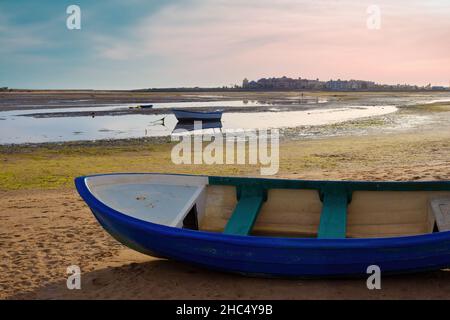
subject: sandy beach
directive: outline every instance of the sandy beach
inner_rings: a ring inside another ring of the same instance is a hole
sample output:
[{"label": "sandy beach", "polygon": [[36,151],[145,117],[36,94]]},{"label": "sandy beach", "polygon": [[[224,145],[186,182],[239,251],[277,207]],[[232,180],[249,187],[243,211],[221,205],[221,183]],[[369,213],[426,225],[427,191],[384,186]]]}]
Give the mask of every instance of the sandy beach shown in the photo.
[{"label": "sandy beach", "polygon": [[[450,271],[446,271],[382,278],[382,290],[369,291],[366,286],[365,279],[313,280],[259,279],[214,272],[167,260],[161,260],[139,254],[119,244],[104,232],[73,190],[58,190],[42,192],[21,192],[3,193],[1,198],[9,197],[9,202],[0,204],[2,224],[8,231],[2,230],[2,243],[7,247],[2,249],[1,282],[3,299],[271,299],[450,299]],[[68,290],[66,286],[66,267],[72,264],[80,265],[82,272],[81,290]]]}]

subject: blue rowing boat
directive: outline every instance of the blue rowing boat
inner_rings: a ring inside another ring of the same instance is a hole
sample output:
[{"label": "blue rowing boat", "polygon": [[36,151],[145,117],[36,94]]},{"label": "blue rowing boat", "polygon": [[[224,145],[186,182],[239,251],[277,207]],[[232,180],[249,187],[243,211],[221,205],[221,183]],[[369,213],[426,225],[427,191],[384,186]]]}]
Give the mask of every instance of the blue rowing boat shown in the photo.
[{"label": "blue rowing boat", "polygon": [[145,254],[172,259],[216,270],[255,276],[276,277],[332,277],[365,276],[369,266],[377,265],[383,274],[390,274],[442,269],[450,267],[450,181],[412,182],[376,182],[318,181],[155,174],[136,174],[97,175],[75,178],[76,188],[99,222],[114,238],[129,247]]},{"label": "blue rowing boat", "polygon": [[179,122],[183,122],[204,121],[216,121],[214,122],[220,121],[223,113],[223,111],[205,112],[192,111],[180,109],[172,109],[172,111]]}]

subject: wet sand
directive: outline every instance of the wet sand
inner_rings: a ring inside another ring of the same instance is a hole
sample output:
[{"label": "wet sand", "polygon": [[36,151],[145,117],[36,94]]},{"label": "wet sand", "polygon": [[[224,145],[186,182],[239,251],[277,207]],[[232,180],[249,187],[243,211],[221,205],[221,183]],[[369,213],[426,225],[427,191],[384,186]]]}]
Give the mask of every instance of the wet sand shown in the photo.
[{"label": "wet sand", "polygon": [[127,104],[185,102],[195,102],[218,101],[238,100],[279,101],[290,101],[292,104],[292,98],[308,100],[316,100],[322,93],[305,93],[302,98],[298,92],[216,92],[188,92],[176,91],[172,92],[116,91],[95,91],[91,90],[83,91],[50,91],[52,90],[34,91],[24,91],[0,92],[0,111],[17,110],[49,109],[56,108],[87,107],[92,107],[106,105]]},{"label": "wet sand", "polygon": [[282,104],[287,105],[292,104],[297,105],[317,102],[323,99],[332,102],[358,103],[362,101],[375,100],[378,105],[389,104],[389,100],[394,99],[400,103],[395,105],[406,104],[411,101],[447,99],[450,95],[449,91],[438,92],[434,91],[402,92],[341,92],[319,91],[304,92],[294,91],[211,91],[204,92],[196,91],[176,91],[156,92],[134,91],[108,91],[80,90],[76,91],[40,90],[17,90],[9,92],[0,92],[0,111],[84,107],[93,107],[105,105],[153,103],[188,102],[223,101],[237,100],[252,101],[258,101],[278,105]]}]

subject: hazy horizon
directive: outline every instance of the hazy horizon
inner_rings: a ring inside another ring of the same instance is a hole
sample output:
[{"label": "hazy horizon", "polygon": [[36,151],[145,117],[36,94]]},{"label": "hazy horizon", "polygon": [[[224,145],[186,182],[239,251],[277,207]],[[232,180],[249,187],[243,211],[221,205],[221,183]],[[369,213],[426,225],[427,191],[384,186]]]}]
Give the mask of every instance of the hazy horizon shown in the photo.
[{"label": "hazy horizon", "polygon": [[[450,86],[450,2],[445,0],[413,1],[399,0],[394,1],[318,0],[314,1],[294,0],[247,0],[175,0],[155,1],[133,0],[125,2],[114,0],[107,3],[98,1],[32,1],[19,0],[0,2],[0,86],[24,89],[101,89],[122,90],[152,88],[198,87],[217,87],[240,84],[244,78],[255,80],[265,77],[286,77],[316,79],[368,80],[383,84],[400,84]],[[73,3],[81,8],[81,30],[68,30],[66,8]],[[370,5],[377,5],[380,10],[380,29],[367,28],[367,20],[373,14],[367,11]]]}]

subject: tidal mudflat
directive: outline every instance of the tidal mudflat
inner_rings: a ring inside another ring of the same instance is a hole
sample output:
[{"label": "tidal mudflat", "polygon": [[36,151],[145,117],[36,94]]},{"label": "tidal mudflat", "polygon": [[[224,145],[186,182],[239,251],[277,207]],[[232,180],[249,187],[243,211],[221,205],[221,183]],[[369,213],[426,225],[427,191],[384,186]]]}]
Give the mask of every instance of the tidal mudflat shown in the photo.
[{"label": "tidal mudflat", "polygon": [[[177,121],[171,112],[171,108],[182,108],[188,110],[213,111],[222,110],[224,114],[221,126],[224,130],[229,129],[267,129],[276,128],[290,133],[298,131],[300,138],[314,131],[313,137],[321,137],[322,126],[336,125],[351,121],[372,119],[374,124],[381,119],[396,119],[397,126],[389,127],[402,129],[415,123],[419,126],[432,125],[436,119],[422,116],[398,118],[397,114],[404,115],[398,112],[399,108],[410,108],[415,111],[419,105],[435,106],[448,104],[450,100],[450,93],[333,93],[313,92],[309,93],[271,92],[246,93],[244,92],[196,94],[165,93],[165,96],[159,93],[148,93],[146,99],[137,94],[134,101],[130,100],[132,95],[113,93],[109,98],[103,93],[91,94],[90,99],[81,92],[76,94],[64,92],[60,93],[44,92],[19,94],[14,92],[1,94],[0,105],[0,144],[15,144],[76,141],[111,140],[151,137],[168,137],[176,129]],[[153,104],[153,108],[147,109],[134,108],[141,101]]]}]

